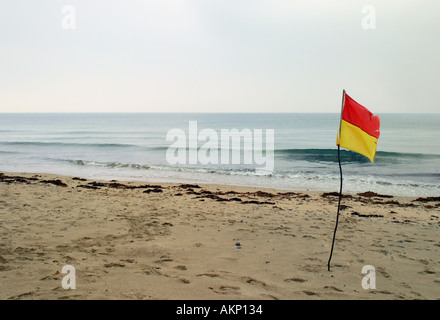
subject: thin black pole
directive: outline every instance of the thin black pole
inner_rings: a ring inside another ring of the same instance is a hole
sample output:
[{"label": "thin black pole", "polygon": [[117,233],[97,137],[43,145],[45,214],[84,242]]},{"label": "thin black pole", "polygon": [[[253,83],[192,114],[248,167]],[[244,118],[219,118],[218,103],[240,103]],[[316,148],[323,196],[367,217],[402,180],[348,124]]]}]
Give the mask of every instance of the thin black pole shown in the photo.
[{"label": "thin black pole", "polygon": [[333,238],[330,256],[328,263],[328,271],[330,271],[330,264],[333,252],[334,245],[336,233],[338,225],[339,215],[341,202],[342,196],[343,180],[342,173],[342,169],[340,157],[340,147],[338,144],[338,158],[340,174],[340,188],[339,197],[337,214],[336,221]]},{"label": "thin black pole", "polygon": [[342,115],[344,107],[345,99],[345,90],[344,88],[342,93],[341,112],[340,123],[339,127],[337,143],[338,149],[338,159],[340,175],[340,188],[338,206],[336,221],[333,238],[330,256],[328,262],[328,271],[330,271],[330,265],[334,247],[334,245],[338,224],[340,208],[342,197],[343,177],[342,173],[342,169],[340,155],[340,141],[341,137],[342,119]]}]

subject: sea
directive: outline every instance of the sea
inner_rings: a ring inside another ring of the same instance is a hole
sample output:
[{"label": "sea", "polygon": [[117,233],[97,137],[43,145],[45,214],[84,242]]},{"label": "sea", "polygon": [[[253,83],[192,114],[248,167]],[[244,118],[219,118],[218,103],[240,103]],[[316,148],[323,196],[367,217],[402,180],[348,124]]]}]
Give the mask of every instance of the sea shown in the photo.
[{"label": "sea", "polygon": [[[297,113],[63,113],[1,113],[0,118],[0,170],[8,172],[47,173],[106,180],[239,185],[297,191],[338,191],[340,186],[340,176],[336,138],[341,114]],[[381,121],[381,131],[374,163],[365,157],[349,150],[341,149],[340,154],[344,192],[353,193],[368,191],[399,196],[440,196],[440,114],[379,114]],[[261,174],[262,163],[245,161],[245,155],[253,152],[243,138],[240,145],[221,146],[221,131],[234,130],[250,132],[254,142],[259,139],[267,161],[273,158],[273,170]],[[208,156],[219,154],[218,161],[203,161],[190,155],[196,155],[210,140]],[[219,156],[229,148],[231,156],[234,150],[239,150],[240,158],[234,165]],[[219,135],[218,143],[213,139],[201,139],[206,132]],[[198,135],[190,135],[190,123],[196,123]],[[186,140],[173,137],[172,132],[179,132]],[[187,161],[169,161],[176,155]],[[273,131],[273,148],[270,144],[270,131]]]}]

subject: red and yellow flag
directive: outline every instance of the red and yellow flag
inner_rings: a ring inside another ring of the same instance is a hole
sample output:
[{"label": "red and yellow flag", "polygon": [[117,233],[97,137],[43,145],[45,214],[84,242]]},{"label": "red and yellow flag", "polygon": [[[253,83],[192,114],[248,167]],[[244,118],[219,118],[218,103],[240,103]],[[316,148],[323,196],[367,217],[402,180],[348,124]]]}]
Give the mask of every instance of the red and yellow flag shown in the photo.
[{"label": "red and yellow flag", "polygon": [[337,141],[338,146],[348,149],[363,155],[369,158],[371,162],[374,162],[376,152],[377,142],[380,135],[380,121],[379,117],[374,115],[367,109],[358,103],[343,91],[343,107]]}]

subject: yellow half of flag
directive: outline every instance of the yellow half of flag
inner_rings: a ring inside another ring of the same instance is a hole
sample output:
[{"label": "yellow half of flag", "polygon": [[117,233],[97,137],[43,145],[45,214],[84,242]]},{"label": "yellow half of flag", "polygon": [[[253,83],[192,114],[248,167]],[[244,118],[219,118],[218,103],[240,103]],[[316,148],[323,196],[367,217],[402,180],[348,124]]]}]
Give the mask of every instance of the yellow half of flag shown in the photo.
[{"label": "yellow half of flag", "polygon": [[358,127],[342,119],[341,124],[340,133],[341,135],[340,142],[338,138],[337,145],[343,148],[348,149],[363,155],[370,159],[371,162],[374,162],[375,157],[376,153],[377,143],[378,139],[370,135]]}]

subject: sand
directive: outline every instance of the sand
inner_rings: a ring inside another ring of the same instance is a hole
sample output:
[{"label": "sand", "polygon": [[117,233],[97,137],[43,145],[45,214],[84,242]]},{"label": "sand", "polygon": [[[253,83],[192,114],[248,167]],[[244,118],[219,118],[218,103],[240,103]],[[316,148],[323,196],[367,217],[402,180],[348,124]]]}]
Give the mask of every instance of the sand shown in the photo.
[{"label": "sand", "polygon": [[[81,178],[39,174],[1,173],[0,181],[0,299],[176,299],[180,300],[215,299],[263,299],[440,299],[440,198],[389,197],[372,193],[352,194],[344,197],[330,273],[327,268],[337,209],[337,194],[318,192],[291,192],[235,186],[165,184],[85,180]],[[72,265],[76,272],[76,289],[64,289],[62,267]],[[364,289],[362,267],[372,265],[376,272],[376,289]]]}]

